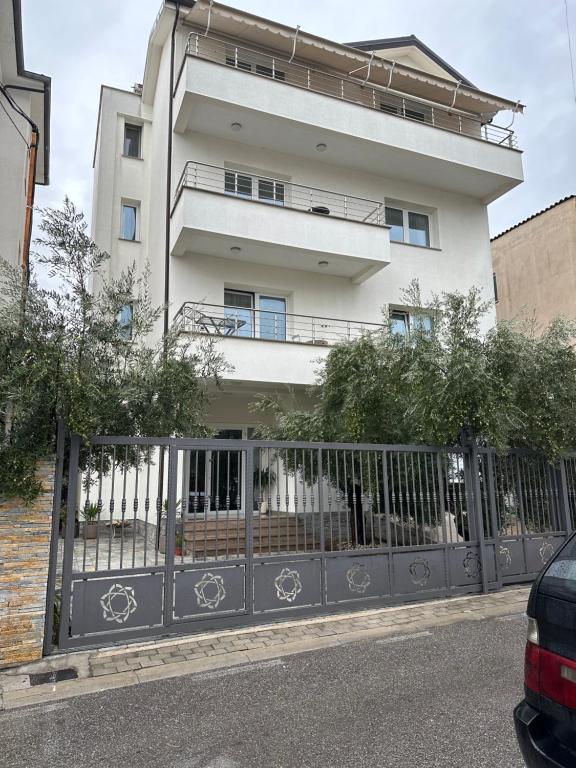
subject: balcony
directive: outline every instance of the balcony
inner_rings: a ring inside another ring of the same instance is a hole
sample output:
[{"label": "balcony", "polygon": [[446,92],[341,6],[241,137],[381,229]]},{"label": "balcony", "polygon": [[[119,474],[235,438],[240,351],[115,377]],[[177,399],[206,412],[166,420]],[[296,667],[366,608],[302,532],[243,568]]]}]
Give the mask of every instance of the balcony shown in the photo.
[{"label": "balcony", "polygon": [[174,318],[174,326],[181,334],[200,334],[209,335],[218,339],[220,350],[233,369],[226,377],[231,380],[268,382],[307,385],[315,384],[315,371],[318,361],[326,358],[332,346],[337,343],[357,339],[364,334],[380,333],[386,326],[372,323],[212,304],[185,302]]},{"label": "balcony", "polygon": [[[208,36],[191,34],[178,79],[175,101],[175,131],[180,132],[191,130],[318,160],[315,147],[319,140],[329,144],[330,162],[420,183],[422,179],[439,178],[442,188],[480,198],[488,203],[522,181],[522,165],[514,132],[481,119],[476,115],[397,92],[348,75],[315,69],[282,57]],[[230,135],[230,124],[241,121],[244,131]]]},{"label": "balcony", "polygon": [[177,187],[172,211],[171,232],[172,254],[178,256],[196,253],[280,267],[334,275],[360,283],[387,265],[390,251],[389,229],[384,223],[384,203],[348,195],[343,193],[307,187],[284,180],[258,176],[197,162],[187,162]]}]

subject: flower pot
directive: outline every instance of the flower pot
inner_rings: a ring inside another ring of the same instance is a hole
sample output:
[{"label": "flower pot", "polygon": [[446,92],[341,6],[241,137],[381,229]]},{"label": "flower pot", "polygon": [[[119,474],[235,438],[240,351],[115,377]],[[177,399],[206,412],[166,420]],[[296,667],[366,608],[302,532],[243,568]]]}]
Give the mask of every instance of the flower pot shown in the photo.
[{"label": "flower pot", "polygon": [[182,557],[183,553],[183,548],[181,545],[180,547],[176,546],[174,552],[175,557]]},{"label": "flower pot", "polygon": [[85,522],[83,531],[85,539],[96,539],[98,530],[98,522]]}]

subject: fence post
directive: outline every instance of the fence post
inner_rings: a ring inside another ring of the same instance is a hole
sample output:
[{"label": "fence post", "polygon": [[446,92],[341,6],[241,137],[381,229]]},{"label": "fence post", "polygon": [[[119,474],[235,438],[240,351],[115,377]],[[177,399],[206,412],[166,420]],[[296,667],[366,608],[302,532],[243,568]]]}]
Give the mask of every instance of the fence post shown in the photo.
[{"label": "fence post", "polygon": [[[246,561],[245,570],[245,585],[246,603],[245,608],[248,615],[253,614],[253,526],[254,504],[254,454],[257,449],[250,447],[245,452],[245,552]],[[258,457],[258,467],[260,467],[260,460]]]},{"label": "fence post", "polygon": [[479,556],[481,568],[482,588],[483,593],[488,593],[488,578],[486,567],[484,528],[480,482],[478,467],[478,459],[479,455],[476,443],[473,436],[464,435],[462,442],[465,452],[464,456],[465,468],[465,482],[469,489],[467,496],[471,505],[468,514],[469,535],[471,539],[473,529],[479,548]]},{"label": "fence post", "polygon": [[573,528],[572,523],[568,487],[565,460],[564,458],[560,458],[559,463],[559,470],[557,470],[557,477],[560,487],[559,500],[563,526],[567,534],[570,534]]},{"label": "fence post", "polygon": [[49,565],[46,596],[46,608],[43,643],[43,656],[51,653],[53,646],[52,638],[53,632],[54,609],[55,605],[59,539],[60,511],[62,500],[62,493],[64,464],[65,432],[64,421],[58,420],[56,452],[51,534],[49,558]]},{"label": "fence post", "polygon": [[78,435],[72,435],[70,442],[69,477],[67,500],[67,510],[63,559],[62,588],[62,596],[60,616],[59,643],[59,649],[65,648],[68,639],[70,624],[71,595],[74,549],[74,532],[77,508],[79,487],[78,482],[81,439]]},{"label": "fence post", "polygon": [[166,535],[165,558],[164,608],[164,627],[170,626],[173,620],[173,595],[174,585],[173,580],[175,552],[176,524],[176,507],[178,464],[178,450],[176,445],[170,445],[168,452],[168,473],[167,496]]}]

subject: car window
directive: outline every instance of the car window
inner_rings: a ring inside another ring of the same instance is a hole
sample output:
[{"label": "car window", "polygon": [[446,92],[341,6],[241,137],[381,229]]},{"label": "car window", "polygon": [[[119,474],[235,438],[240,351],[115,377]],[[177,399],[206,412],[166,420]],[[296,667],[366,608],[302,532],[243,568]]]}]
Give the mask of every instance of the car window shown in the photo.
[{"label": "car window", "polygon": [[575,536],[549,565],[542,578],[540,584],[540,591],[558,598],[571,601],[576,603],[576,538]]}]

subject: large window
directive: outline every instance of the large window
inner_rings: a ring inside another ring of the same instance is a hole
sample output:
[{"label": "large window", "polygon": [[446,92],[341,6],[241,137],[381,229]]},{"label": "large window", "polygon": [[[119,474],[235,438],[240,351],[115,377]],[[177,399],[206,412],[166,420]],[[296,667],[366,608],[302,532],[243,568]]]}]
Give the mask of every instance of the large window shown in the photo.
[{"label": "large window", "polygon": [[124,129],[124,137],[123,154],[128,157],[141,158],[141,145],[142,127],[138,125],[134,125],[126,123]]},{"label": "large window", "polygon": [[225,309],[224,314],[231,326],[232,331],[229,335],[244,337],[256,337],[261,339],[282,341],[286,340],[286,298],[277,297],[233,289],[225,289],[224,296]]},{"label": "large window", "polygon": [[123,203],[121,209],[121,238],[125,240],[134,241],[138,240],[138,205],[131,203]]},{"label": "large window", "polygon": [[258,179],[258,198],[260,200],[282,206],[284,205],[285,195],[285,187],[283,183],[269,179]]},{"label": "large window", "polygon": [[134,311],[132,303],[127,303],[121,306],[117,314],[118,335],[121,340],[128,341],[132,340],[133,326],[133,313]]},{"label": "large window", "polygon": [[252,177],[250,176],[233,171],[225,171],[225,193],[228,194],[246,198],[252,198]]},{"label": "large window", "polygon": [[392,310],[390,313],[390,325],[391,331],[394,335],[409,339],[411,334],[415,332],[422,332],[428,335],[432,330],[433,324],[433,320],[432,316],[425,313],[415,311],[411,312],[400,310]]},{"label": "large window", "polygon": [[427,214],[411,211],[407,209],[386,206],[385,211],[385,217],[386,223],[390,228],[390,240],[394,242],[400,242],[425,247],[430,247],[430,218]]}]

